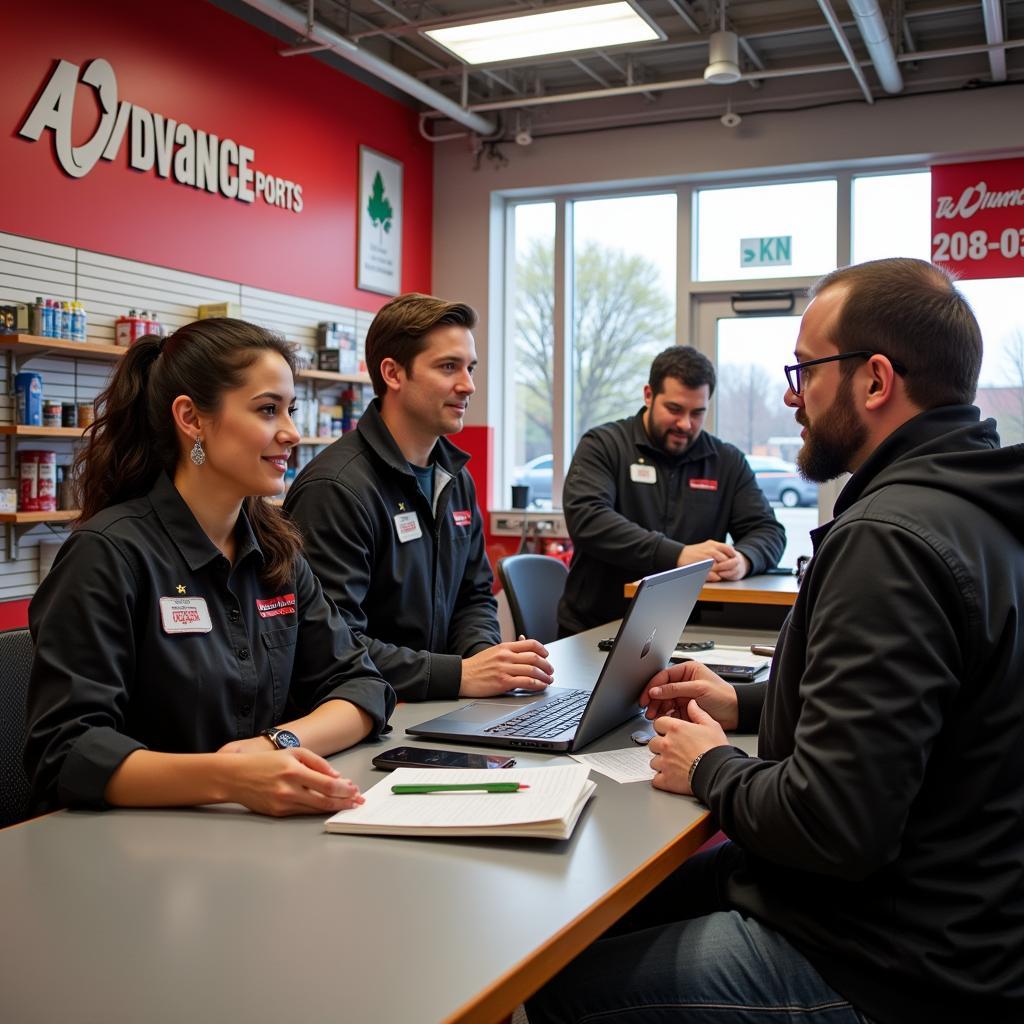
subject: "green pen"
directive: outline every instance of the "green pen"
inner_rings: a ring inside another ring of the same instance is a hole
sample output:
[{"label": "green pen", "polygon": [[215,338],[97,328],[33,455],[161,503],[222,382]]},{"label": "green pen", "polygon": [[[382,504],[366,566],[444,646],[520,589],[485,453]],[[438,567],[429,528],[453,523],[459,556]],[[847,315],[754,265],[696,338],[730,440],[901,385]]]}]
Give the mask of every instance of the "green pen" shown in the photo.
[{"label": "green pen", "polygon": [[437,784],[420,784],[392,785],[391,792],[398,795],[411,795],[453,792],[513,793],[530,787],[516,782],[497,782],[493,783]]}]

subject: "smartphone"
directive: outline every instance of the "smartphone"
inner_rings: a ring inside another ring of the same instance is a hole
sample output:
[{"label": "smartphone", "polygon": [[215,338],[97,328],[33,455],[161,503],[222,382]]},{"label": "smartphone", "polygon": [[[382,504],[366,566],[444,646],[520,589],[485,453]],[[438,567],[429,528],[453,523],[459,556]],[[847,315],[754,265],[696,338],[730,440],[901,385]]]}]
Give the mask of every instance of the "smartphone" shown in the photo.
[{"label": "smartphone", "polygon": [[498,754],[485,754],[457,751],[401,746],[383,752],[372,758],[372,764],[377,768],[388,770],[401,767],[447,768],[495,769],[512,767],[516,763],[514,758]]},{"label": "smartphone", "polygon": [[[725,680],[744,682],[753,682],[759,673],[763,671],[765,666],[743,665],[717,664],[704,662],[705,666]],[[672,657],[669,661],[674,665],[690,659],[679,657]]]}]

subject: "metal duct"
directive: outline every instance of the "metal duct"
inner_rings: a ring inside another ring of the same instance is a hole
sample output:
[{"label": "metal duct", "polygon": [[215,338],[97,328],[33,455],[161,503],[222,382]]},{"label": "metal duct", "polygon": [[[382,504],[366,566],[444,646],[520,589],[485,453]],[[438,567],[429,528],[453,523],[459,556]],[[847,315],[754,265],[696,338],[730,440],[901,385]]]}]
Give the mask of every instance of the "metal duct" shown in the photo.
[{"label": "metal duct", "polygon": [[318,22],[307,25],[306,15],[280,0],[245,0],[247,5],[293,30],[310,41],[321,45],[368,72],[482,136],[493,136],[498,128],[495,123],[464,108],[417,79],[356,45],[349,40]]},{"label": "metal duct", "polygon": [[879,79],[886,92],[893,94],[903,92],[903,81],[883,15],[876,0],[848,0],[848,5],[854,17]]},{"label": "metal duct", "polygon": [[[1001,0],[982,0],[983,15],[987,42],[992,45],[1004,42],[1004,24]],[[989,50],[989,57],[992,80],[996,82],[1007,81],[1007,72],[1005,51],[1001,49]]]}]

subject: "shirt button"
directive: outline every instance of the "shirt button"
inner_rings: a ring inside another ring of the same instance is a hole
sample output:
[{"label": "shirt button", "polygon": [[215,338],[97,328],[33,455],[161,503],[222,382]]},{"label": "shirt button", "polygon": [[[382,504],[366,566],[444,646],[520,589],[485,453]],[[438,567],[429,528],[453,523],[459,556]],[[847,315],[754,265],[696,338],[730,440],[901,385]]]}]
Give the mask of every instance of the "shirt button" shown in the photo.
[{"label": "shirt button", "polygon": [[239,659],[243,661],[248,659],[250,657],[250,653],[249,649],[243,647],[238,650],[237,654]]},{"label": "shirt button", "polygon": [[240,611],[236,608],[231,608],[228,613],[229,619],[233,622],[237,622],[240,617]]},{"label": "shirt button", "polygon": [[252,704],[245,704],[240,708],[242,715],[248,716],[252,710]]}]

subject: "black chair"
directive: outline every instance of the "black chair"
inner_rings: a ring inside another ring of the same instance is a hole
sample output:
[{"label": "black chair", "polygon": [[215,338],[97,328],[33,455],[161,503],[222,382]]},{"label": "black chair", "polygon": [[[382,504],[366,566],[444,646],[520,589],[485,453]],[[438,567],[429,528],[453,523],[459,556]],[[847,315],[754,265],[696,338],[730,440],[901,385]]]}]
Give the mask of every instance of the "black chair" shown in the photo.
[{"label": "black chair", "polygon": [[22,757],[26,734],[26,700],[34,650],[29,629],[19,629],[0,633],[0,828],[24,820],[28,815],[30,787],[23,765]]},{"label": "black chair", "polygon": [[516,633],[545,644],[558,638],[557,608],[563,592],[568,571],[565,565],[557,559],[543,555],[522,554],[503,558],[497,565],[498,576],[507,596]]}]

